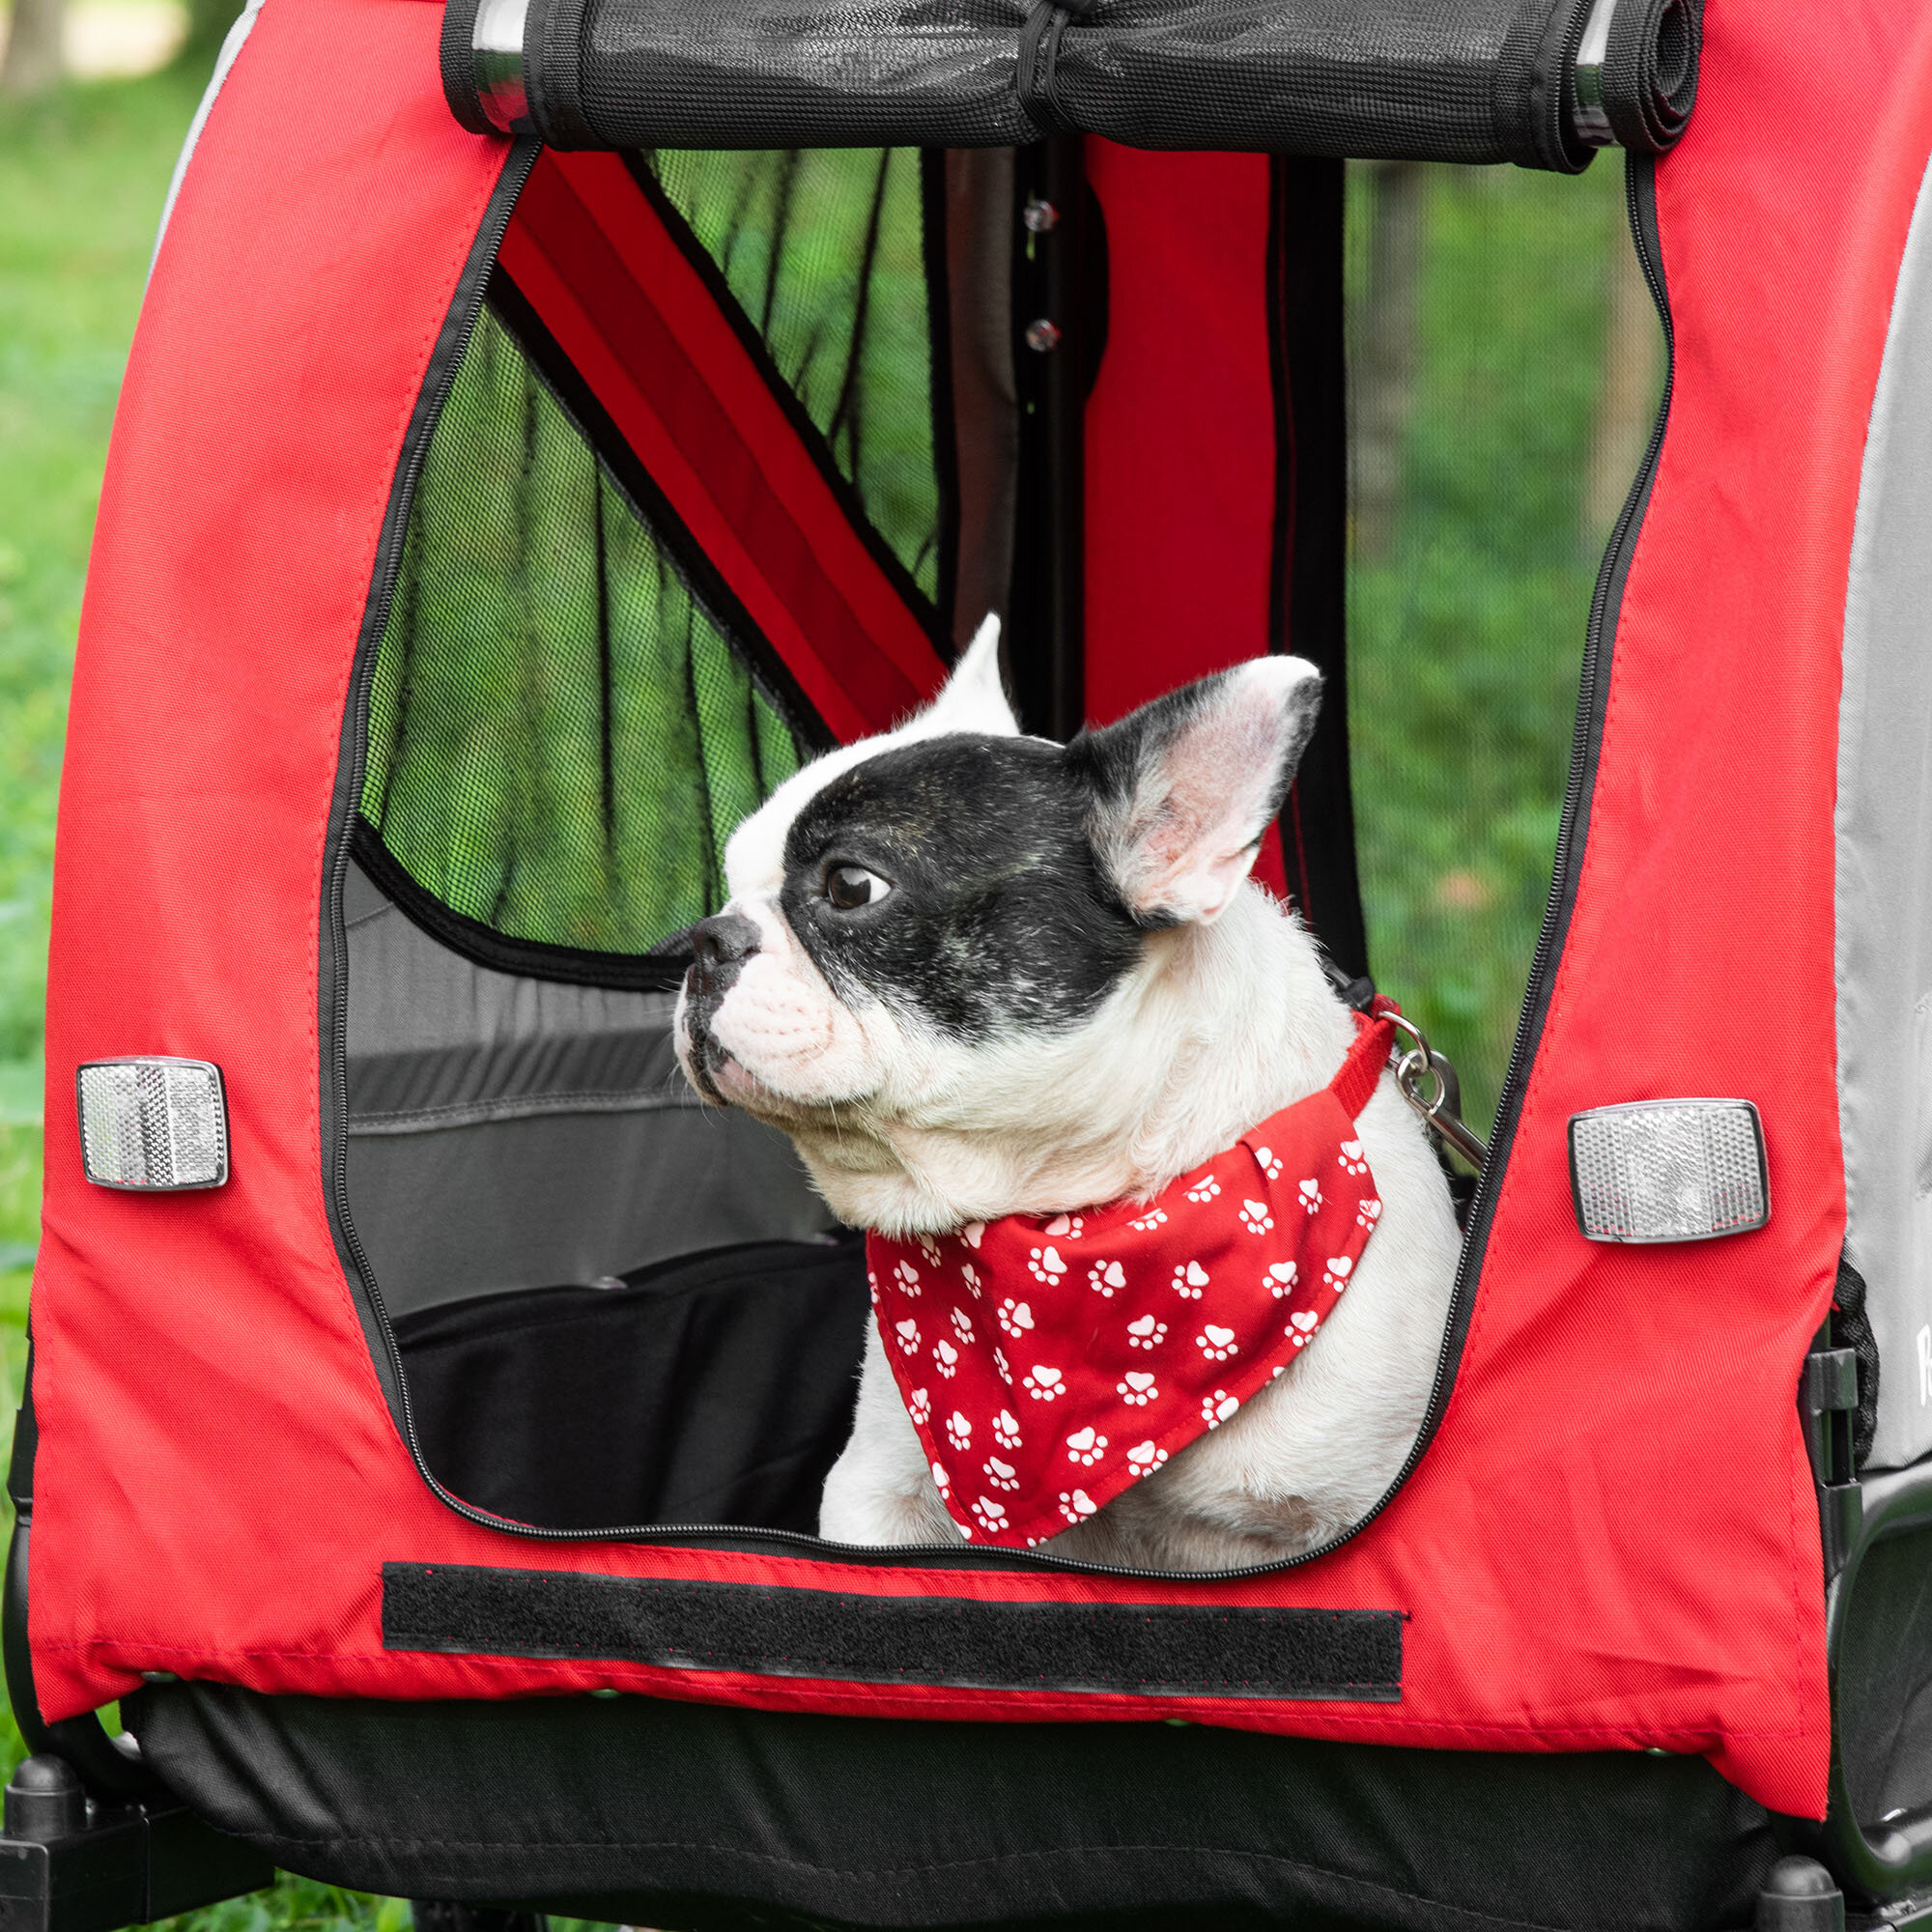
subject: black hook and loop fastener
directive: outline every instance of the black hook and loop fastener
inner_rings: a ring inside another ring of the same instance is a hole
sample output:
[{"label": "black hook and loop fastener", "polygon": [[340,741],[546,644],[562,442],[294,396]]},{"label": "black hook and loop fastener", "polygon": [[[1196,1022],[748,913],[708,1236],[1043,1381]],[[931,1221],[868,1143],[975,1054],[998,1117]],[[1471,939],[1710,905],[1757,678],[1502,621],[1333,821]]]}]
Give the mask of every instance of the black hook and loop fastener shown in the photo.
[{"label": "black hook and loop fastener", "polygon": [[1088,22],[1097,11],[1101,0],[1035,0],[1019,37],[1014,85],[1021,108],[1045,135],[1081,131],[1061,103],[1058,93],[1058,71],[1062,36],[1070,21]]}]

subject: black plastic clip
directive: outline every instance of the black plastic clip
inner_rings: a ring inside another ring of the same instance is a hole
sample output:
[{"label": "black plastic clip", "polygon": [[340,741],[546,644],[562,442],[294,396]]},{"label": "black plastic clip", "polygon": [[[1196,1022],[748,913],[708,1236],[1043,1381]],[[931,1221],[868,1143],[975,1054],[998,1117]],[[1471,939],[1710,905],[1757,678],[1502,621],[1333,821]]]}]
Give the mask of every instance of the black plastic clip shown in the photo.
[{"label": "black plastic clip", "polygon": [[1862,1492],[1856,1473],[1854,1427],[1859,1402],[1858,1357],[1854,1349],[1833,1346],[1829,1317],[1805,1358],[1800,1385],[1800,1402],[1807,1448],[1818,1494],[1825,1573],[1828,1581],[1840,1574],[1862,1524]]}]

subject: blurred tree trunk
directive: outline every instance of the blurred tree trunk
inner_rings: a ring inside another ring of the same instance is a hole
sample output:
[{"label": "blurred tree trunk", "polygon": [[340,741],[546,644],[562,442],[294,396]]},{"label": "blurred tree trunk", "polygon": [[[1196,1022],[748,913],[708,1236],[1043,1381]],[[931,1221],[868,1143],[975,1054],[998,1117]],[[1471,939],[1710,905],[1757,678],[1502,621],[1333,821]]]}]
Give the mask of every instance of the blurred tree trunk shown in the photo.
[{"label": "blurred tree trunk", "polygon": [[1602,382],[1585,482],[1584,512],[1589,539],[1600,542],[1614,525],[1647,447],[1661,396],[1663,338],[1642,266],[1623,222],[1612,228]]},{"label": "blurred tree trunk", "polygon": [[1385,160],[1366,169],[1373,185],[1364,308],[1357,335],[1354,477],[1355,542],[1358,553],[1370,560],[1385,554],[1394,534],[1402,489],[1404,445],[1412,410],[1418,360],[1418,302],[1425,235],[1428,173],[1423,163]]},{"label": "blurred tree trunk", "polygon": [[187,0],[189,27],[178,58],[205,66],[212,66],[230,26],[242,11],[242,0]]},{"label": "blurred tree trunk", "polygon": [[65,0],[14,0],[4,56],[0,56],[0,92],[17,97],[39,94],[56,85],[64,71],[63,41]]}]

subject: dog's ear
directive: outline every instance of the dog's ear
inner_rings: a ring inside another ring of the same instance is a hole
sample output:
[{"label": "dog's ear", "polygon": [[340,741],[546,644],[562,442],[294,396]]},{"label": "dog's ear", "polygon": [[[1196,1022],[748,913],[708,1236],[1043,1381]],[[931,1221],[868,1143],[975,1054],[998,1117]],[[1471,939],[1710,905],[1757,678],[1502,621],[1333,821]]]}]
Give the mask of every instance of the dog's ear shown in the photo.
[{"label": "dog's ear", "polygon": [[1214,920],[1230,903],[1254,864],[1264,828],[1280,810],[1318,715],[1321,678],[1306,660],[1276,655],[1260,658],[1180,689],[1069,745],[1068,755],[1093,790],[1092,834],[1096,856],[1135,919],[1150,926]]},{"label": "dog's ear", "polygon": [[1006,696],[1002,678],[999,650],[1001,628],[999,616],[989,613],[957,662],[949,680],[930,705],[901,728],[901,736],[923,738],[958,733],[1005,736],[1019,736],[1019,726]]}]

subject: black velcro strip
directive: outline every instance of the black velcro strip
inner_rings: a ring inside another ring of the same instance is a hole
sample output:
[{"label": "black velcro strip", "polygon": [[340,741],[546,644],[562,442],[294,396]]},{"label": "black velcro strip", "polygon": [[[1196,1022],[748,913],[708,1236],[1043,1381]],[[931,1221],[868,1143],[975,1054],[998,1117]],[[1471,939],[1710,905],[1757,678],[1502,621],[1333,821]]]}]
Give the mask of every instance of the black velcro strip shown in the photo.
[{"label": "black velcro strip", "polygon": [[662,1666],[853,1681],[998,1689],[1397,1702],[1401,1696],[1402,1615],[1395,1611],[1164,1605],[987,1602],[966,1598],[852,1594],[813,1589],[393,1562],[384,1567],[384,1639],[386,1650],[638,1662]]}]

